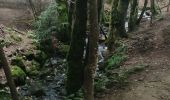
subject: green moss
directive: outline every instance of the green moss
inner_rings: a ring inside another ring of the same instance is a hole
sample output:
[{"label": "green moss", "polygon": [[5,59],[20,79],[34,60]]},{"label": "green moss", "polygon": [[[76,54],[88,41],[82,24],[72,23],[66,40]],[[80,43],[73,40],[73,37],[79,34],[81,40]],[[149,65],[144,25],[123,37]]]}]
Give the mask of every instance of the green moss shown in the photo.
[{"label": "green moss", "polygon": [[18,56],[14,56],[16,57],[12,57],[11,61],[11,65],[15,65],[20,67],[22,70],[26,72],[26,67],[23,61],[23,58]]},{"label": "green moss", "polygon": [[26,76],[25,72],[19,67],[17,66],[12,66],[11,70],[12,74],[12,76],[14,79],[15,84],[17,85],[21,85],[25,84]]},{"label": "green moss", "polygon": [[40,71],[39,73],[40,64],[34,60],[30,61],[30,63],[26,66],[28,66],[27,71],[28,75],[33,76],[39,75]]},{"label": "green moss", "polygon": [[46,53],[40,50],[36,50],[35,55],[35,60],[41,64],[45,64],[44,63],[48,56],[45,54]]}]

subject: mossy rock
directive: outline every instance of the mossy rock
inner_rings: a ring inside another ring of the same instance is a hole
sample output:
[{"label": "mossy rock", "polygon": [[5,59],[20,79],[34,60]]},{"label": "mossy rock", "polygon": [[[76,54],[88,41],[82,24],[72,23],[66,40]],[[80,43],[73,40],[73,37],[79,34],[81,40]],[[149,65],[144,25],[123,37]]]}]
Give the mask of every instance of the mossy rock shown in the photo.
[{"label": "mossy rock", "polygon": [[30,76],[35,76],[39,74],[40,64],[34,60],[33,60],[29,62],[30,63],[26,65],[28,66],[27,69],[27,74]]},{"label": "mossy rock", "polygon": [[48,56],[45,54],[46,53],[40,50],[36,50],[35,53],[35,60],[41,64],[41,65],[44,64],[44,63],[46,60]]},{"label": "mossy rock", "polygon": [[14,56],[16,57],[12,57],[11,61],[11,65],[15,65],[20,67],[25,73],[26,71],[26,67],[23,61],[23,58],[18,56]]},{"label": "mossy rock", "polygon": [[26,73],[18,66],[12,66],[11,68],[12,76],[16,85],[17,86],[24,85],[26,80]]}]

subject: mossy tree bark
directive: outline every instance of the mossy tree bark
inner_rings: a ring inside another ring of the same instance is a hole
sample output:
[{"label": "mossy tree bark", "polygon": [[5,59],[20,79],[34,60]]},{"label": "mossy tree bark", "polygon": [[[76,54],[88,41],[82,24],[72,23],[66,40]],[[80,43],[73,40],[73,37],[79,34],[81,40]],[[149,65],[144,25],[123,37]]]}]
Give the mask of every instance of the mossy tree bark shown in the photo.
[{"label": "mossy tree bark", "polygon": [[119,14],[118,15],[120,16],[116,16],[119,18],[119,25],[117,27],[118,33],[121,38],[127,38],[128,36],[126,32],[125,25],[125,24],[127,13],[128,8],[129,4],[129,0],[119,0],[118,8],[118,12]]},{"label": "mossy tree bark", "polygon": [[3,50],[3,48],[4,47],[0,46],[0,57],[1,63],[5,73],[8,85],[9,86],[12,99],[13,100],[19,100],[19,98],[17,92],[16,87],[12,78],[12,77],[9,65],[8,66],[8,62],[5,56],[5,54]]},{"label": "mossy tree bark", "polygon": [[72,26],[73,23],[75,10],[75,0],[71,0],[68,5],[68,24],[69,22],[68,30],[71,35],[70,31],[71,33],[72,28],[73,24]]},{"label": "mossy tree bark", "polygon": [[98,22],[101,23],[99,22],[104,23],[104,0],[97,0],[98,12]]},{"label": "mossy tree bark", "polygon": [[84,70],[84,50],[86,43],[85,41],[86,37],[86,32],[87,14],[87,0],[76,0],[76,4],[75,19],[74,25],[72,30],[72,34],[70,48],[67,59],[68,64],[67,81],[66,88],[68,95],[76,92],[81,88],[83,83],[83,79],[84,75],[83,76]]},{"label": "mossy tree bark", "polygon": [[128,31],[130,32],[135,30],[136,26],[137,19],[138,15],[138,0],[131,0],[130,5],[131,7],[130,12],[130,16],[128,26]]},{"label": "mossy tree bark", "polygon": [[144,5],[142,9],[142,11],[136,23],[138,25],[139,25],[141,21],[145,11],[146,11],[147,6],[148,2],[148,0],[145,0]]},{"label": "mossy tree bark", "polygon": [[118,33],[116,27],[117,29],[118,23],[118,18],[119,20],[118,16],[118,12],[117,8],[119,1],[120,0],[113,0],[112,3],[112,7],[111,14],[110,19],[111,17],[109,28],[109,34],[107,42],[108,49],[109,51],[113,51],[114,50],[114,46],[116,39],[117,36],[118,38]]},{"label": "mossy tree bark", "polygon": [[98,37],[99,33],[98,18],[97,4],[97,0],[89,0],[89,17],[90,31],[88,35],[89,44],[88,47],[88,55],[87,66],[85,67],[84,76],[84,86],[85,100],[94,100],[94,85],[93,87],[94,80],[94,76],[96,69],[97,64],[97,60],[98,54],[97,55],[98,49]]}]

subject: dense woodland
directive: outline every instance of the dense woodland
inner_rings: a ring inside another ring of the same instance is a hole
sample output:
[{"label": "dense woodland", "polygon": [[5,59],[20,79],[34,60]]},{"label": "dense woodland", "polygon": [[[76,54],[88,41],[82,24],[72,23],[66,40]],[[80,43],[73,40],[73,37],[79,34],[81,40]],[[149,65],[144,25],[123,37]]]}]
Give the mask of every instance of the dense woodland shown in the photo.
[{"label": "dense woodland", "polygon": [[170,45],[170,0],[0,0],[0,83],[0,100],[170,100]]}]

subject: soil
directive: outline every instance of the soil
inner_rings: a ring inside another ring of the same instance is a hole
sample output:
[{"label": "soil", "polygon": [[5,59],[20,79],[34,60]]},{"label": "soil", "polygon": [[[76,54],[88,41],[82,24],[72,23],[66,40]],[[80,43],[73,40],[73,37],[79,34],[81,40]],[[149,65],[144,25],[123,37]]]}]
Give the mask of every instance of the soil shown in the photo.
[{"label": "soil", "polygon": [[96,100],[170,100],[170,42],[168,41],[167,40],[170,35],[170,27],[169,29],[170,21],[170,13],[166,14],[165,13],[164,19],[160,21],[157,21],[150,27],[149,23],[143,23],[138,30],[139,31],[130,34],[131,37],[127,40],[123,41],[128,45],[129,51],[129,58],[125,63],[123,67],[131,67],[140,64],[144,64],[150,66],[147,68],[142,72],[132,76],[129,79],[129,86],[124,89],[120,90],[113,90],[109,93],[104,96],[104,98],[99,98]]}]

